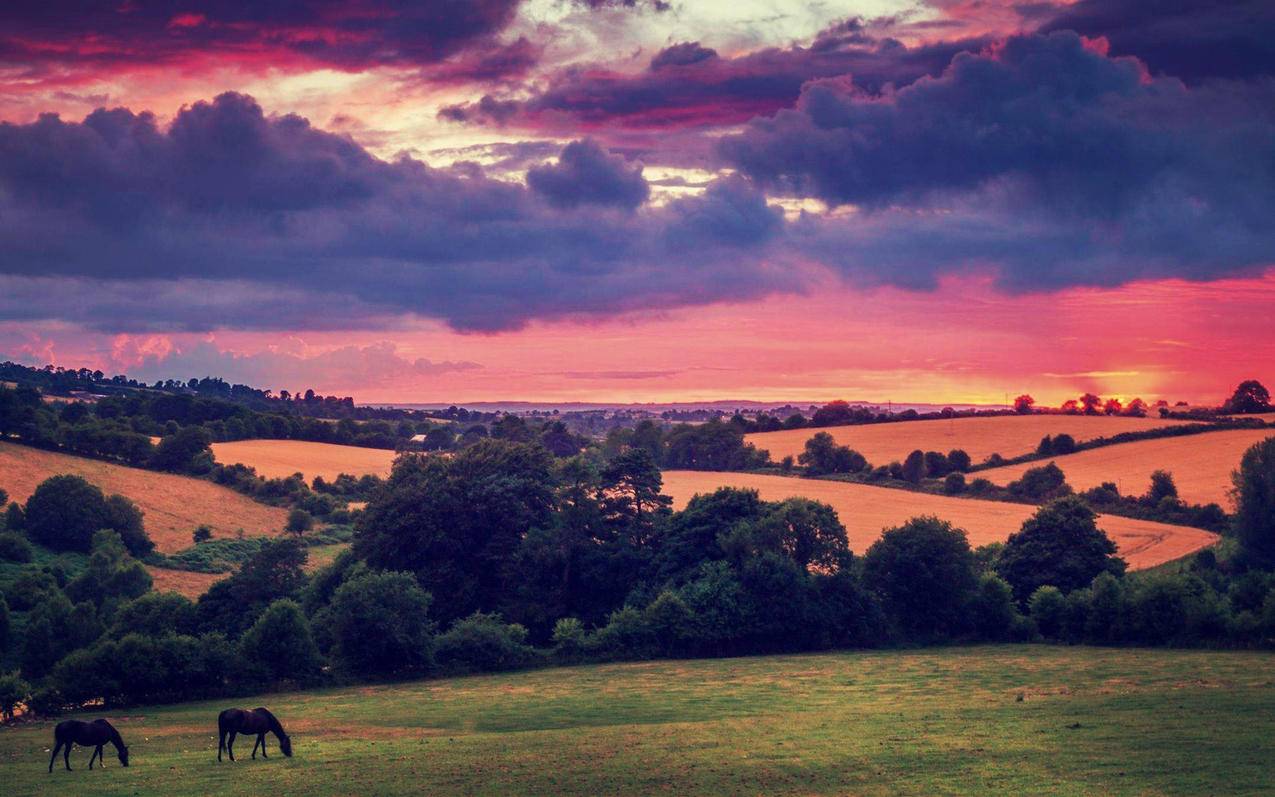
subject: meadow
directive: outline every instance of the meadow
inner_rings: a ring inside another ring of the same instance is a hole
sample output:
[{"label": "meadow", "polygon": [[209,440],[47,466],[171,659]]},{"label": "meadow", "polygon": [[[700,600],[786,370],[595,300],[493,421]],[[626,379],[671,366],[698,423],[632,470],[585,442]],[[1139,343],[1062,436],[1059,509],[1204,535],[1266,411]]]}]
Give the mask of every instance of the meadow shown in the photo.
[{"label": "meadow", "polygon": [[994,453],[1010,458],[1034,451],[1043,436],[1065,433],[1080,442],[1127,432],[1139,432],[1187,422],[1174,420],[1111,416],[1055,415],[1028,415],[955,418],[819,428],[807,428],[745,435],[746,441],[768,451],[774,461],[790,455],[795,458],[803,452],[807,440],[820,431],[830,433],[839,445],[847,445],[861,453],[875,466],[903,460],[913,450],[948,452],[953,449],[964,449],[976,464]]},{"label": "meadow", "polygon": [[241,528],[246,536],[269,536],[281,533],[287,518],[287,510],[262,504],[229,489],[200,479],[134,468],[0,441],[0,484],[14,501],[24,503],[39,484],[51,476],[62,474],[79,475],[109,494],[118,493],[132,500],[143,511],[146,530],[160,553],[172,553],[191,546],[193,529],[202,524],[212,526],[214,538],[234,537]]},{"label": "meadow", "polygon": [[[1068,482],[1078,492],[1108,481],[1116,483],[1123,495],[1140,495],[1149,488],[1151,472],[1160,469],[1167,470],[1173,475],[1180,497],[1190,503],[1217,503],[1228,511],[1233,511],[1231,474],[1238,466],[1244,452],[1255,443],[1275,435],[1275,430],[1226,430],[1191,436],[1138,441],[1103,447],[1052,458],[1065,474]],[[974,474],[1002,485],[1019,478],[1027,468],[1042,465],[1043,461],[990,469]]]},{"label": "meadow", "polygon": [[[800,496],[827,503],[835,508],[849,535],[851,551],[860,555],[879,537],[883,529],[896,526],[917,515],[936,515],[967,531],[971,546],[1003,541],[1020,528],[1024,520],[1037,511],[1034,505],[951,497],[846,482],[731,472],[691,471],[665,471],[663,492],[674,498],[674,509],[683,508],[693,495],[726,486],[757,489],[762,499],[774,501]],[[1099,515],[1099,526],[1111,537],[1132,569],[1143,569],[1176,559],[1217,542],[1217,536],[1199,529],[1109,515]]]},{"label": "meadow", "polygon": [[[73,751],[74,772],[47,772],[52,720],[0,728],[0,774],[7,795],[40,795],[54,790],[105,795],[437,795],[836,794],[1252,794],[1270,787],[1275,743],[1275,657],[1272,653],[1084,648],[1035,645],[970,647],[587,666],[132,709],[107,714],[130,746],[131,768],[121,768],[107,747],[107,769],[87,772],[88,749]],[[271,736],[269,760],[250,760],[251,737],[237,742],[238,763],[216,762],[218,710],[235,705],[270,707],[293,736],[295,756],[286,760]]]},{"label": "meadow", "polygon": [[252,467],[265,478],[285,478],[300,471],[308,482],[318,475],[330,481],[342,473],[358,476],[369,475],[388,476],[396,454],[392,450],[293,440],[256,439],[212,444],[215,460],[226,465],[238,463]]}]

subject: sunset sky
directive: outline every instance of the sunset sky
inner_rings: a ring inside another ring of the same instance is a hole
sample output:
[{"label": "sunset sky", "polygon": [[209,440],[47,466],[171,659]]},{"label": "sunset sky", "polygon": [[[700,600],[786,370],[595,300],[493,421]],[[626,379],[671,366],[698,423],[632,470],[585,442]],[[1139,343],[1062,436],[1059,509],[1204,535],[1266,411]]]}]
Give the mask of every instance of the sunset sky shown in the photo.
[{"label": "sunset sky", "polygon": [[354,395],[359,401],[678,401],[719,399],[997,402],[1025,391],[1053,404],[1082,393],[1217,403],[1243,378],[1275,379],[1275,3],[1178,0],[782,2],[778,0],[482,0],[447,2],[296,0],[284,3],[17,0],[0,5],[0,359],[100,368],[149,380],[211,375],[264,387]]}]

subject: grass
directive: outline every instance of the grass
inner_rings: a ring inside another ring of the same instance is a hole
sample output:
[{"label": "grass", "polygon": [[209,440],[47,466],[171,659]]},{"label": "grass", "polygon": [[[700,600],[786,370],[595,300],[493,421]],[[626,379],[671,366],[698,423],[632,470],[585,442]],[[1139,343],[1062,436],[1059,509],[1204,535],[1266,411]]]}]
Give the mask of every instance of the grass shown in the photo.
[{"label": "grass", "polygon": [[820,431],[829,432],[840,445],[848,445],[863,454],[873,466],[885,465],[895,460],[902,461],[913,450],[948,452],[953,449],[964,449],[976,464],[994,453],[1010,458],[1034,451],[1043,435],[1069,434],[1078,442],[1129,432],[1142,431],[1190,422],[1186,421],[1112,416],[1028,415],[942,419],[819,428],[811,428],[751,434],[746,436],[746,441],[768,451],[776,462],[787,454],[796,457],[804,451],[806,441]]},{"label": "grass", "polygon": [[224,464],[240,463],[254,468],[258,474],[268,478],[285,478],[300,471],[309,482],[319,475],[330,482],[343,472],[357,477],[370,474],[388,477],[396,453],[391,450],[292,440],[245,440],[222,443],[214,443],[212,447],[216,460]]},{"label": "grass", "polygon": [[[756,489],[764,500],[781,500],[791,497],[804,497],[828,503],[835,508],[848,533],[852,551],[860,555],[879,537],[882,530],[902,523],[915,515],[934,514],[967,531],[972,546],[1004,540],[1038,509],[1030,505],[952,497],[843,482],[734,472],[664,471],[663,493],[674,498],[674,509],[681,509],[695,493],[707,493],[725,485]],[[1151,567],[1186,555],[1216,542],[1217,536],[1198,529],[1102,514],[1098,524],[1120,548],[1120,554],[1133,569]]]},{"label": "grass", "polygon": [[107,795],[306,794],[448,795],[825,794],[1055,794],[1059,795],[1252,794],[1271,788],[1275,749],[1275,655],[1266,653],[997,646],[595,666],[259,697],[236,702],[270,707],[292,732],[296,756],[285,760],[271,737],[271,759],[250,761],[251,739],[238,743],[239,763],[216,763],[215,715],[232,702],[205,702],[108,714],[130,744],[133,766],[123,770],[108,752],[106,770],[85,771],[89,751],[74,750],[75,772],[47,771],[52,722],[0,729],[0,773],[7,795],[41,794],[55,789]]},{"label": "grass", "polygon": [[[1151,472],[1160,468],[1173,473],[1181,499],[1187,502],[1200,504],[1217,503],[1229,511],[1233,508],[1229,494],[1232,471],[1237,468],[1245,449],[1275,433],[1272,429],[1224,430],[1201,435],[1145,440],[1104,447],[1051,458],[1065,472],[1068,483],[1079,492],[1107,481],[1117,482],[1122,494],[1140,495],[1149,488]],[[980,471],[976,475],[1002,485],[1019,478],[1026,469],[1047,463],[1042,461]]]},{"label": "grass", "polygon": [[241,527],[247,536],[267,536],[280,534],[288,518],[286,510],[261,504],[229,489],[204,480],[140,469],[0,441],[0,486],[7,490],[12,500],[24,503],[40,482],[54,475],[65,474],[80,475],[109,494],[119,493],[134,501],[144,513],[145,529],[161,553],[174,553],[191,545],[191,533],[200,524],[211,525],[217,538],[235,537]]}]

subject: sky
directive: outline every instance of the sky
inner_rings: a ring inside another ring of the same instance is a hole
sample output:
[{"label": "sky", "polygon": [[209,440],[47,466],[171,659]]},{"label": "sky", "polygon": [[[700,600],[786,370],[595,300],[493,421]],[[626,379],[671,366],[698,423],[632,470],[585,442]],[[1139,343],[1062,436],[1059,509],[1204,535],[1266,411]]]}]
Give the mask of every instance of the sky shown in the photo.
[{"label": "sky", "polygon": [[1024,392],[1053,405],[1080,393],[1217,403],[1243,378],[1275,379],[1275,9],[1266,1],[1140,0],[887,0],[827,2],[648,0],[296,1],[274,5],[213,0],[13,1],[0,5],[0,359],[102,369],[148,380],[216,376],[261,387],[354,396],[363,402],[829,400],[998,403]]}]

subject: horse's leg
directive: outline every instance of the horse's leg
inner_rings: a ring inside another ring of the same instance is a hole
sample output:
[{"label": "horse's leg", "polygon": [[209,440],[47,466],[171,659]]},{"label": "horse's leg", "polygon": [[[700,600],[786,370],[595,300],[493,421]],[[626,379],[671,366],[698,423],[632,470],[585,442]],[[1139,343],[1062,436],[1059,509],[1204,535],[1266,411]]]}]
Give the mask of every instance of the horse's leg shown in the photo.
[{"label": "horse's leg", "polygon": [[64,761],[65,769],[68,771],[72,771],[69,762],[69,757],[73,743],[73,742],[68,741],[63,750]]},{"label": "horse's leg", "polygon": [[262,739],[261,735],[258,735],[254,743],[251,757],[255,760],[256,756],[257,749],[260,744]]},{"label": "horse's leg", "polygon": [[260,736],[260,741],[262,756],[264,758],[268,758],[266,751],[266,734],[262,733]]},{"label": "horse's leg", "polygon": [[218,756],[217,758],[218,762],[222,762],[222,756],[225,745],[226,731],[219,728],[219,741]]},{"label": "horse's leg", "polygon": [[55,760],[63,745],[62,741],[57,741],[51,755],[48,772],[52,773]]},{"label": "horse's leg", "polygon": [[227,749],[231,762],[235,761],[233,750],[233,745],[235,741],[237,733],[234,730],[230,731],[229,740],[227,745]]},{"label": "horse's leg", "polygon": [[88,769],[91,771],[93,768],[94,760],[100,757],[102,752],[102,746],[98,744],[95,748],[92,754],[91,753]]}]

